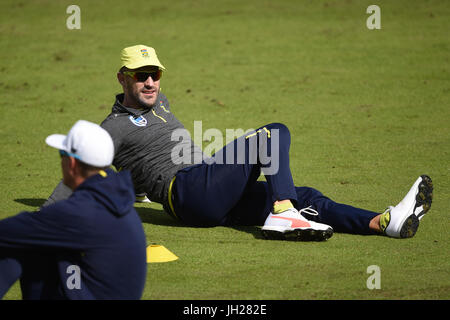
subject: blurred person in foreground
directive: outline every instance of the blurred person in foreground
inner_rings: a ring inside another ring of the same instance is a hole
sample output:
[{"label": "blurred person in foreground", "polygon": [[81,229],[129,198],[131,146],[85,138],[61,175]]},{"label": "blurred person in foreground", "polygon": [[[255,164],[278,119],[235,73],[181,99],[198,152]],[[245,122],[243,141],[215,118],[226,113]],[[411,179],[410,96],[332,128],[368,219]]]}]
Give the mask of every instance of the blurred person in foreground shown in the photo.
[{"label": "blurred person in foreground", "polygon": [[23,299],[141,299],[146,277],[146,240],[141,221],[133,206],[135,195],[130,174],[127,170],[117,173],[109,168],[113,160],[114,152],[114,145],[108,132],[96,124],[79,119],[73,126],[67,135],[54,134],[47,137],[46,144],[59,150],[64,184],[72,191],[71,196],[62,201],[46,206],[35,212],[24,212],[0,221],[0,297],[2,297],[19,278]]}]

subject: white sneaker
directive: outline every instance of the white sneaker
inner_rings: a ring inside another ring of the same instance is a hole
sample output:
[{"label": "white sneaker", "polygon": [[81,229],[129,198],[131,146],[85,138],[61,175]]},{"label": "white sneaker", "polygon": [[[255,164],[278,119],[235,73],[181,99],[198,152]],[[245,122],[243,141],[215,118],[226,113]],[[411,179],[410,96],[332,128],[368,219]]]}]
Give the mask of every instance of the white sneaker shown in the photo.
[{"label": "white sneaker", "polygon": [[394,207],[390,207],[382,215],[380,219],[380,226],[387,236],[398,238],[409,238],[414,236],[419,226],[419,222],[429,210],[431,206],[432,200],[433,185],[430,177],[426,175],[421,175],[415,182],[401,202]]},{"label": "white sneaker", "polygon": [[331,226],[324,224],[308,220],[304,217],[293,207],[278,214],[270,213],[265,222],[261,230],[265,238],[269,239],[280,240],[314,241],[321,241],[329,239],[333,234],[333,230]]},{"label": "white sneaker", "polygon": [[141,194],[136,194],[136,197],[135,202],[138,203],[151,203],[151,202],[147,197],[146,193],[139,193]]}]

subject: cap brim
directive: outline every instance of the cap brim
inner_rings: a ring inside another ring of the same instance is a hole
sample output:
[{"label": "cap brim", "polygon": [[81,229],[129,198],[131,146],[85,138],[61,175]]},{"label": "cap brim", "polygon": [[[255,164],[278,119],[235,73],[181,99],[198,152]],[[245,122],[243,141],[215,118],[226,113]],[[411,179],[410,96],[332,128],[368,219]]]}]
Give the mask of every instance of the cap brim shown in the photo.
[{"label": "cap brim", "polygon": [[66,150],[65,142],[66,136],[67,135],[57,134],[53,134],[49,136],[48,136],[45,141],[47,145],[60,150]]},{"label": "cap brim", "polygon": [[129,69],[137,69],[139,68],[148,66],[157,67],[163,71],[165,71],[165,67],[160,64],[154,63],[142,64],[144,63],[126,63],[128,64],[124,64],[123,63],[122,68],[123,66]]}]

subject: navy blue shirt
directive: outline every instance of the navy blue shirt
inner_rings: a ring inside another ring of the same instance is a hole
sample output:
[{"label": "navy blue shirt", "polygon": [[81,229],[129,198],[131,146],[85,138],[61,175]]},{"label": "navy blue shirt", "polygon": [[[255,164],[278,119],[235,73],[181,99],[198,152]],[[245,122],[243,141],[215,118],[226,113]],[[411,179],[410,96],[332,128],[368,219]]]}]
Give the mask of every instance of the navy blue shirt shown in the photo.
[{"label": "navy blue shirt", "polygon": [[[15,216],[0,221],[0,286],[11,282],[1,278],[4,277],[22,274],[23,297],[29,299],[140,299],[145,285],[146,273],[146,239],[140,218],[134,208],[135,194],[129,171],[117,173],[108,168],[105,175],[97,174],[86,179],[67,200],[59,201],[36,212],[23,212]],[[3,274],[2,266],[6,268]]]}]

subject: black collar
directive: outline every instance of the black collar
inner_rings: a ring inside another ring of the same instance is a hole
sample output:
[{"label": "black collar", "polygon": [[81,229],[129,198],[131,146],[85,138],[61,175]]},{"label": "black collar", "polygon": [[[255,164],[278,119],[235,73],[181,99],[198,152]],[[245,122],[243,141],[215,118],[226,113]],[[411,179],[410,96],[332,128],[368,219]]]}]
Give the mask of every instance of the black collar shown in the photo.
[{"label": "black collar", "polygon": [[116,99],[115,103],[113,107],[113,111],[120,113],[127,113],[133,115],[133,117],[137,117],[146,113],[150,111],[153,108],[149,108],[137,109],[133,108],[124,106],[122,103],[124,99],[124,92],[120,94],[116,95]]}]

